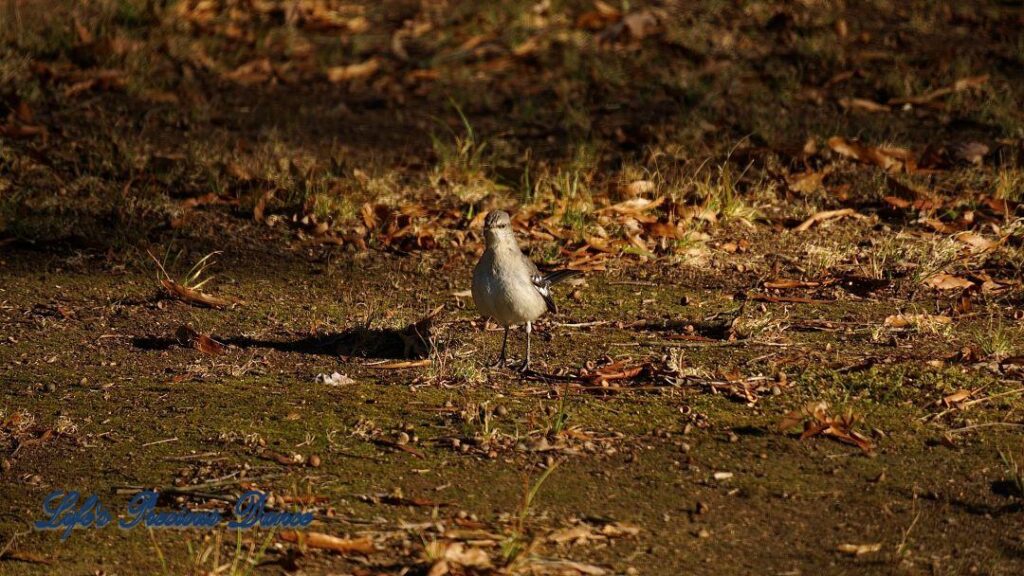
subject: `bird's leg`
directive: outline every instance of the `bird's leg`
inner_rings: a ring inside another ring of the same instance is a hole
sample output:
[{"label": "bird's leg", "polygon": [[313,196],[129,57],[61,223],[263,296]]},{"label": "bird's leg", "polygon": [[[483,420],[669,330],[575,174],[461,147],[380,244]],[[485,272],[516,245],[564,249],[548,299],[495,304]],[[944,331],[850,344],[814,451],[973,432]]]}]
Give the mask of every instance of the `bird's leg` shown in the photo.
[{"label": "bird's leg", "polygon": [[505,326],[502,347],[500,356],[497,362],[492,366],[495,367],[504,366],[507,360],[507,345],[509,330],[509,326]]},{"label": "bird's leg", "polygon": [[526,372],[529,371],[530,360],[531,346],[531,342],[532,322],[526,322],[525,326],[526,336],[526,353],[525,360],[521,369],[522,372]]}]

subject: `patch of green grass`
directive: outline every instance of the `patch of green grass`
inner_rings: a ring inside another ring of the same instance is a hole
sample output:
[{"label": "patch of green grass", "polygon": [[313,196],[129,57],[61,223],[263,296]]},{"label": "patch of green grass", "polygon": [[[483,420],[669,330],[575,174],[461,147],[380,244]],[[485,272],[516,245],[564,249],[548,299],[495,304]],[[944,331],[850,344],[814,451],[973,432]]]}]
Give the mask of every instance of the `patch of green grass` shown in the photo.
[{"label": "patch of green grass", "polygon": [[739,221],[749,225],[761,217],[760,211],[749,203],[747,199],[739,189],[738,184],[744,174],[736,174],[733,168],[726,162],[713,169],[701,170],[702,176],[695,177],[690,183],[694,193],[706,209],[714,212],[724,221]]},{"label": "patch of green grass", "polygon": [[517,513],[513,519],[511,529],[501,544],[501,555],[506,565],[511,566],[528,550],[529,546],[527,523],[533,504],[546,479],[559,467],[557,463],[548,467],[532,484],[528,483]]},{"label": "patch of green grass", "polygon": [[1019,339],[1018,331],[1014,330],[1010,327],[1005,325],[1001,316],[994,316],[989,318],[986,326],[977,328],[972,331],[970,338],[986,358],[1000,360],[1013,354]]},{"label": "patch of green grass", "polygon": [[455,131],[447,138],[432,133],[431,137],[436,163],[431,179],[433,186],[445,186],[465,202],[476,203],[495,189],[496,185],[488,176],[490,158],[487,142],[479,138],[472,125],[460,107],[452,102],[462,124],[462,134]]},{"label": "patch of green grass", "polygon": [[1016,202],[1020,202],[1024,197],[1024,171],[1010,168],[1003,168],[996,174],[995,181],[993,185],[993,196],[996,198]]}]

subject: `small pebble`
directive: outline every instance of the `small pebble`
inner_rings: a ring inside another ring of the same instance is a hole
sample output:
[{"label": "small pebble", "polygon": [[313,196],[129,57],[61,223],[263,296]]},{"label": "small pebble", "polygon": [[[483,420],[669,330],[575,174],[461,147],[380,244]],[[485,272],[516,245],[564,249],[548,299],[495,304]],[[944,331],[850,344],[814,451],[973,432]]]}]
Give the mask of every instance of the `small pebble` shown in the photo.
[{"label": "small pebble", "polygon": [[321,458],[317,455],[311,455],[308,460],[308,465],[314,468],[317,468],[321,466]]},{"label": "small pebble", "polygon": [[56,389],[56,385],[52,382],[47,382],[44,387],[45,391],[49,393],[53,393]]}]

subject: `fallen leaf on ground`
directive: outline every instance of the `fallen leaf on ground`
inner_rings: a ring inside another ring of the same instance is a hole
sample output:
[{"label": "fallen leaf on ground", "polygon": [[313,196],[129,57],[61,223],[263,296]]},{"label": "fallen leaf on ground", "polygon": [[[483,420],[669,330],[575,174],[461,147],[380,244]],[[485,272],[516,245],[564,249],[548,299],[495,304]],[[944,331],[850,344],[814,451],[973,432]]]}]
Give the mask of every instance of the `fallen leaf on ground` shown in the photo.
[{"label": "fallen leaf on ground", "polygon": [[805,287],[816,287],[820,285],[820,282],[796,280],[794,279],[775,279],[777,280],[766,281],[763,286],[768,289],[785,289]]},{"label": "fallen leaf on ground", "polygon": [[203,353],[211,355],[219,355],[224,351],[225,345],[213,339],[208,335],[199,333],[190,327],[182,324],[176,331],[176,338],[181,345],[192,347]]},{"label": "fallen leaf on ground", "polygon": [[348,376],[338,372],[334,372],[329,375],[325,373],[318,374],[314,379],[317,384],[325,384],[331,386],[338,386],[354,384],[355,380]]},{"label": "fallen leaf on ground", "polygon": [[186,302],[214,308],[221,308],[230,306],[235,303],[229,300],[207,294],[198,290],[186,287],[168,279],[161,279],[160,281],[164,288],[173,296]]},{"label": "fallen leaf on ground", "polygon": [[824,435],[845,443],[857,446],[865,453],[872,453],[874,449],[872,442],[866,437],[852,429],[860,418],[849,409],[843,414],[839,416],[832,416],[829,405],[826,401],[809,402],[800,409],[794,410],[786,414],[777,426],[778,431],[783,432],[803,423],[804,427],[800,440],[819,435]]},{"label": "fallen leaf on ground", "polygon": [[888,316],[884,322],[885,327],[896,328],[919,327],[923,328],[949,324],[953,321],[951,317],[944,315],[920,314],[899,314]]},{"label": "fallen leaf on ground", "polygon": [[855,210],[850,208],[819,212],[808,218],[793,230],[800,232],[805,231],[815,224],[825,221],[851,216],[857,216],[864,217],[857,214]]},{"label": "fallen leaf on ground", "polygon": [[434,559],[442,559],[431,569],[431,574],[446,574],[449,567],[445,566],[443,571],[438,568],[437,564],[445,563],[451,563],[467,568],[478,568],[485,569],[490,568],[490,558],[484,550],[469,546],[461,542],[446,542],[442,540],[434,540],[425,546],[426,557]]},{"label": "fallen leaf on ground", "polygon": [[265,213],[267,205],[274,196],[276,189],[270,189],[262,194],[255,205],[253,211],[253,217],[254,221],[261,223],[265,221]]},{"label": "fallen leaf on ground", "polygon": [[912,153],[906,149],[891,147],[876,147],[868,146],[855,142],[849,141],[839,136],[834,136],[827,141],[830,149],[839,154],[862,162],[878,166],[887,171],[905,169],[908,173],[915,170],[915,162]]},{"label": "fallen leaf on ground", "polygon": [[268,449],[263,449],[257,454],[261,458],[287,466],[294,466],[303,464],[305,460],[301,454],[294,453],[292,454],[285,454]]},{"label": "fallen leaf on ground", "polygon": [[945,273],[938,273],[924,280],[924,284],[940,290],[956,290],[969,288],[975,285],[972,282],[964,278]]},{"label": "fallen leaf on ground", "polygon": [[979,88],[987,82],[989,78],[989,74],[983,74],[959,79],[949,86],[937,89],[922,95],[903,98],[894,98],[889,100],[889,105],[898,105],[909,104],[920,105],[929,103],[939,98],[953,93],[975,88]]},{"label": "fallen leaf on ground", "polygon": [[893,194],[885,196],[883,200],[894,207],[902,209],[910,208],[923,211],[936,209],[942,206],[943,201],[938,195],[931,191],[920,187],[912,183],[905,183],[890,175],[886,175],[886,185]]},{"label": "fallen leaf on ground", "polygon": [[969,399],[973,395],[974,391],[972,390],[961,389],[944,397],[942,401],[947,407],[949,407]]},{"label": "fallen leaf on ground", "polygon": [[635,198],[654,191],[656,186],[651,180],[636,180],[622,187],[622,191],[624,195],[630,198]]},{"label": "fallen leaf on ground", "polygon": [[869,112],[890,112],[891,110],[890,106],[866,99],[860,98],[839,98],[839,103],[844,109],[849,110],[853,109],[866,111]]},{"label": "fallen leaf on ground", "polygon": [[959,144],[953,147],[954,156],[958,159],[971,164],[977,165],[981,165],[986,155],[990,152],[990,148],[983,143],[972,141]]},{"label": "fallen leaf on ground", "polygon": [[623,362],[616,362],[598,368],[594,373],[586,376],[586,379],[590,385],[603,386],[607,386],[609,382],[620,380],[631,380],[641,375],[645,369],[645,365],[628,366]]},{"label": "fallen leaf on ground", "polygon": [[594,565],[568,560],[551,560],[534,557],[528,557],[517,563],[517,567],[524,573],[536,576],[565,576],[575,574],[580,574],[584,576],[603,576],[609,573],[606,569]]},{"label": "fallen leaf on ground", "polygon": [[882,543],[875,543],[873,544],[842,544],[837,547],[838,551],[844,554],[859,556],[880,551],[882,547]]},{"label": "fallen leaf on ground", "polygon": [[259,84],[268,81],[274,76],[273,68],[269,58],[260,58],[241,65],[233,71],[224,74],[224,78],[245,86]]},{"label": "fallen leaf on ground", "polygon": [[376,547],[371,537],[367,536],[358,538],[342,538],[317,532],[305,532],[301,534],[293,530],[285,530],[278,535],[284,542],[296,543],[302,540],[307,547],[329,550],[345,554],[354,553],[366,555],[376,552]]},{"label": "fallen leaf on ground", "polygon": [[635,198],[621,202],[600,210],[602,212],[613,212],[625,215],[637,215],[651,210],[659,206],[665,201],[665,197],[660,197],[654,200],[642,198]]},{"label": "fallen leaf on ground", "polygon": [[956,235],[954,239],[970,246],[973,252],[984,252],[989,251],[999,246],[1000,242],[986,238],[975,232],[966,231]]},{"label": "fallen leaf on ground", "polygon": [[20,125],[11,123],[4,126],[0,126],[0,135],[7,136],[13,138],[28,138],[40,135],[46,136],[47,132],[46,128],[42,126],[26,125]]},{"label": "fallen leaf on ground", "polygon": [[820,171],[810,171],[802,173],[790,175],[787,179],[788,186],[791,191],[804,194],[810,194],[818,191],[823,188],[823,180],[831,171],[831,167]]},{"label": "fallen leaf on ground", "polygon": [[335,83],[339,83],[355,79],[368,77],[374,74],[380,68],[380,61],[376,58],[372,58],[362,63],[343,66],[339,66],[328,68],[326,72],[328,81]]}]

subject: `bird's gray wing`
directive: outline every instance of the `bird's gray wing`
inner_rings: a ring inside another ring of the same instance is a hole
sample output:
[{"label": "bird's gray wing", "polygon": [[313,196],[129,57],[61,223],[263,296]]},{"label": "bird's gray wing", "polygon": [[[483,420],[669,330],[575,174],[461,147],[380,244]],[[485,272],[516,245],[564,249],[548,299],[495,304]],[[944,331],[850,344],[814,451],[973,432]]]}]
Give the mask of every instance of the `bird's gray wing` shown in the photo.
[{"label": "bird's gray wing", "polygon": [[557,314],[557,306],[553,300],[550,288],[551,283],[547,281],[545,275],[541,273],[537,267],[525,254],[520,254],[521,258],[525,267],[529,274],[531,282],[538,292],[543,297],[548,311]]},{"label": "bird's gray wing", "polygon": [[551,290],[551,286],[562,281],[576,276],[583,273],[579,271],[566,269],[554,271],[546,274],[542,274],[533,262],[528,259],[525,255],[521,255],[530,273],[532,283],[544,299],[547,306],[548,311],[557,314],[557,306],[554,301]]}]

